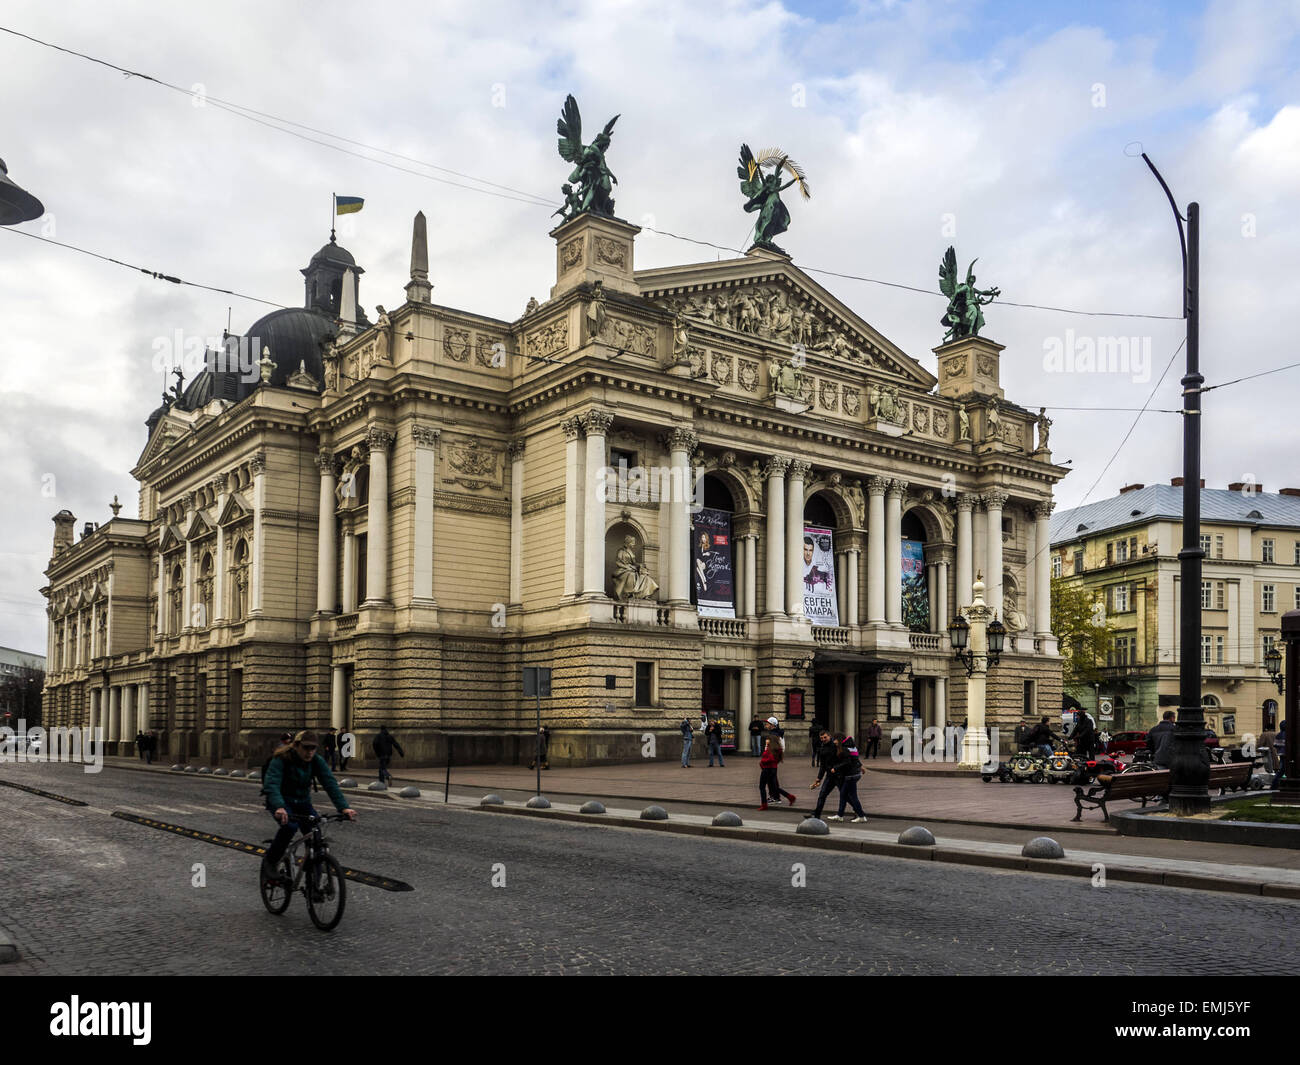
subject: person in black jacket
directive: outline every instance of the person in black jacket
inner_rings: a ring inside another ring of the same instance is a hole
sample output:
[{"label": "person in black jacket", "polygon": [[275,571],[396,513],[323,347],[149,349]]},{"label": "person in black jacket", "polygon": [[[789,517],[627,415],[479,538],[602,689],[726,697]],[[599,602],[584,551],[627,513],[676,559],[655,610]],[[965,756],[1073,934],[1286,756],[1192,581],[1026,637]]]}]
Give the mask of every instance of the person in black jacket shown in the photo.
[{"label": "person in black jacket", "polygon": [[817,818],[821,817],[826,800],[831,791],[839,787],[841,782],[835,771],[835,766],[839,763],[840,759],[830,733],[824,729],[818,734],[816,747],[819,765],[819,773],[817,779],[809,788],[820,788],[815,808],[811,816]]},{"label": "person in black jacket", "polygon": [[406,757],[404,751],[398,742],[388,731],[385,725],[381,725],[379,733],[373,741],[372,746],[375,753],[379,760],[379,780],[390,785],[393,778],[388,769],[394,748],[402,757]]},{"label": "person in black jacket", "polygon": [[537,763],[537,755],[540,755],[542,770],[549,770],[548,752],[550,732],[548,727],[542,726],[539,730],[537,740],[537,751],[535,757],[529,764],[528,769],[533,770]]},{"label": "person in black jacket", "polygon": [[721,747],[722,733],[721,726],[716,719],[709,722],[705,730],[705,737],[709,758],[708,767],[712,767],[715,753],[720,767],[724,766]]},{"label": "person in black jacket", "polygon": [[1175,711],[1166,711],[1163,716],[1163,720],[1148,732],[1146,746],[1152,750],[1154,764],[1162,768],[1169,768],[1172,759],[1173,749],[1172,741],[1175,730]]},{"label": "person in black jacket", "polygon": [[1046,757],[1051,757],[1054,751],[1055,736],[1050,727],[1050,717],[1044,715],[1040,721],[1028,735],[1025,742],[1036,749]]},{"label": "person in black jacket", "polygon": [[1091,718],[1084,712],[1080,711],[1077,724],[1071,737],[1076,745],[1076,751],[1081,758],[1087,759],[1091,757],[1096,747],[1096,733]]},{"label": "person in black jacket", "polygon": [[261,872],[264,881],[280,880],[280,861],[297,831],[301,828],[305,835],[310,829],[297,819],[317,815],[311,804],[310,787],[313,782],[320,781],[336,808],[354,821],[356,816],[321,756],[317,753],[318,737],[313,731],[301,731],[286,744],[279,745],[268,761],[262,788],[266,808],[281,826],[264,856]]},{"label": "person in black jacket", "polygon": [[857,791],[858,782],[863,777],[863,770],[855,740],[848,735],[836,741],[834,746],[837,756],[834,771],[840,783],[840,798],[838,814],[827,816],[827,820],[843,820],[847,804],[851,805],[855,814],[853,822],[864,822],[868,820],[858,798]]}]

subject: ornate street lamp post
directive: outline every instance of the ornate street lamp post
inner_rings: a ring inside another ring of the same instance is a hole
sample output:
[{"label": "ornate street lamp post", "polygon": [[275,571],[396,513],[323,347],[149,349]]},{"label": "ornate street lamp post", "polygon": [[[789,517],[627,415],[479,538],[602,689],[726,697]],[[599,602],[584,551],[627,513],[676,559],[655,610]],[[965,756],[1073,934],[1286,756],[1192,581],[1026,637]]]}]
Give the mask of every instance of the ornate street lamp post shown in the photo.
[{"label": "ornate street lamp post", "polygon": [[1281,638],[1285,647],[1285,688],[1283,710],[1287,733],[1281,769],[1284,775],[1279,789],[1272,802],[1279,805],[1300,806],[1300,741],[1297,737],[1297,724],[1300,720],[1300,610],[1293,610],[1284,614],[1281,620]]},{"label": "ornate street lamp post", "polygon": [[44,207],[38,199],[9,179],[5,163],[0,159],[0,225],[12,225],[38,218],[44,214]]},{"label": "ornate street lamp post", "polygon": [[967,674],[967,721],[959,768],[981,770],[990,762],[990,746],[985,727],[987,671],[990,667],[997,664],[1004,646],[1006,629],[984,602],[983,595],[985,587],[979,574],[972,587],[973,597],[972,604],[950,622],[949,635],[956,656],[965,666]]}]

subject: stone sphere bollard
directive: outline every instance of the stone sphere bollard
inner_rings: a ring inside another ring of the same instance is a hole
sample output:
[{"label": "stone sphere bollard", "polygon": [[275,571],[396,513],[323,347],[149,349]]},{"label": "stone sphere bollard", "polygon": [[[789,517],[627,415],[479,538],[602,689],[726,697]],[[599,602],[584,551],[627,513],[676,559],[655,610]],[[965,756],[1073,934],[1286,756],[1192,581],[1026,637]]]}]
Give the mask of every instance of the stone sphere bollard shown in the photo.
[{"label": "stone sphere bollard", "polygon": [[345,777],[338,782],[341,788],[356,788],[359,786],[357,780],[347,777]]},{"label": "stone sphere bollard", "polygon": [[494,793],[486,796],[480,801],[480,806],[500,805],[504,805],[504,799],[500,796]]},{"label": "stone sphere bollard", "polygon": [[720,827],[741,827],[744,821],[735,813],[731,811],[724,811],[717,814],[712,821],[712,825]]},{"label": "stone sphere bollard", "polygon": [[170,771],[177,772],[183,771],[184,767],[179,764],[174,764],[169,767]]},{"label": "stone sphere bollard", "polygon": [[668,819],[668,812],[661,807],[654,804],[643,809],[640,814],[640,818],[646,820],[663,820]]},{"label": "stone sphere bollard", "polygon": [[388,789],[386,784],[381,781],[373,781],[368,785],[366,790],[373,792],[386,792]]},{"label": "stone sphere bollard", "polygon": [[421,796],[421,792],[416,786],[409,785],[402,788],[399,793],[399,797],[408,798],[417,798]]},{"label": "stone sphere bollard", "polygon": [[1025,844],[1022,850],[1022,856],[1031,858],[1052,859],[1061,859],[1065,857],[1065,852],[1060,844],[1049,837],[1036,837]]},{"label": "stone sphere bollard", "polygon": [[197,767],[187,765],[183,768],[183,772],[188,773],[198,773]]},{"label": "stone sphere bollard", "polygon": [[830,831],[828,825],[823,821],[817,818],[812,817],[808,817],[799,824],[796,830],[797,834],[814,835],[829,835]]},{"label": "stone sphere bollard", "polygon": [[913,826],[902,832],[899,836],[897,842],[902,845],[915,846],[934,846],[936,842],[935,838],[929,830],[921,826]]},{"label": "stone sphere bollard", "polygon": [[606,813],[606,809],[603,804],[595,800],[591,800],[582,805],[579,812],[585,814],[602,814]]},{"label": "stone sphere bollard", "polygon": [[198,769],[198,773],[208,775],[213,774],[213,770],[207,766],[203,766]]},{"label": "stone sphere bollard", "polygon": [[551,806],[550,802],[544,796],[536,795],[529,799],[526,804],[526,808],[539,809],[549,809]]},{"label": "stone sphere bollard", "polygon": [[229,776],[232,778],[244,778],[246,775],[245,771],[241,769],[237,769],[230,771]]},{"label": "stone sphere bollard", "polygon": [[261,773],[260,769],[249,770],[246,777],[251,781],[261,781]]},{"label": "stone sphere bollard", "polygon": [[223,767],[217,767],[213,772],[213,776],[227,776],[231,775],[230,772]]}]

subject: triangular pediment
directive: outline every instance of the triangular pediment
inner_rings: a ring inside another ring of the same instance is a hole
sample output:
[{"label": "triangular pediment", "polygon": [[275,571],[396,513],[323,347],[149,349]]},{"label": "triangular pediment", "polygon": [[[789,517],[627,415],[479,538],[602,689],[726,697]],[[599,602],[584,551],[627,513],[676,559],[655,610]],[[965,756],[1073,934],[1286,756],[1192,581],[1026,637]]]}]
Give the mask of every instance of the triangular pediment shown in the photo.
[{"label": "triangular pediment", "polygon": [[645,298],[686,316],[689,329],[787,349],[800,344],[810,360],[824,360],[861,373],[870,370],[928,392],[937,384],[937,378],[784,256],[759,250],[735,259],[636,271],[635,276]]},{"label": "triangular pediment", "polygon": [[170,551],[184,548],[184,541],[175,526],[167,525],[163,529],[160,535],[159,550],[164,553]]},{"label": "triangular pediment", "polygon": [[228,497],[224,506],[217,516],[216,523],[220,526],[226,526],[238,523],[250,516],[251,510],[244,499],[237,493],[231,492]]},{"label": "triangular pediment", "polygon": [[165,412],[155,425],[137,462],[137,468],[143,467],[171,448],[176,441],[189,434],[188,424]]},{"label": "triangular pediment", "polygon": [[196,540],[212,534],[214,530],[212,526],[200,511],[195,511],[184,534],[187,540]]}]

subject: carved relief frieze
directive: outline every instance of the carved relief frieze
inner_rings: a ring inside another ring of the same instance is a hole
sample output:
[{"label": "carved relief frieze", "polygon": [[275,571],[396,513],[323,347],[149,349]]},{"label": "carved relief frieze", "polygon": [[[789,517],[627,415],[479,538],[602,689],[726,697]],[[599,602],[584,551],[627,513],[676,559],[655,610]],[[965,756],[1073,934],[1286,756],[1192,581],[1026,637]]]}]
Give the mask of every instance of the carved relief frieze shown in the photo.
[{"label": "carved relief frieze", "polygon": [[468,358],[469,352],[470,336],[468,331],[459,329],[449,329],[445,334],[443,344],[444,353],[450,359],[456,362],[464,362]]}]

